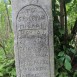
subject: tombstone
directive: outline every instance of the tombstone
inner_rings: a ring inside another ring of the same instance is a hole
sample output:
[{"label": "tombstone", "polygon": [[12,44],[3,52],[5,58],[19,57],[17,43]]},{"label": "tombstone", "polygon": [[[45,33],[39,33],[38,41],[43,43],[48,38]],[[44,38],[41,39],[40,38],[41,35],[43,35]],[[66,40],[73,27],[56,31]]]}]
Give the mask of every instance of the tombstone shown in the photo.
[{"label": "tombstone", "polygon": [[14,36],[15,40],[14,38],[14,44],[15,44],[14,46],[16,67],[17,77],[54,77],[54,60],[53,43],[53,25],[51,5],[51,0],[12,0],[12,7],[13,11],[12,14],[13,22]]}]

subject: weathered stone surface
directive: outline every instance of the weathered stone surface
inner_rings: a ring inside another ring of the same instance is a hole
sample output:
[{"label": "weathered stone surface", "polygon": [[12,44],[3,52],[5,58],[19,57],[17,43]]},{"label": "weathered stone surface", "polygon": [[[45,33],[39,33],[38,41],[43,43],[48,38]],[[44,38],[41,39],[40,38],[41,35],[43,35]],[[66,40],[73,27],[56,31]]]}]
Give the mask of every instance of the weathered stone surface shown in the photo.
[{"label": "weathered stone surface", "polygon": [[53,30],[52,19],[51,4],[51,0],[12,0],[13,16],[12,15],[13,19],[13,25],[15,26],[13,26],[15,37],[15,47],[14,45],[15,55],[16,65],[17,77],[54,77],[54,61],[53,44]]}]

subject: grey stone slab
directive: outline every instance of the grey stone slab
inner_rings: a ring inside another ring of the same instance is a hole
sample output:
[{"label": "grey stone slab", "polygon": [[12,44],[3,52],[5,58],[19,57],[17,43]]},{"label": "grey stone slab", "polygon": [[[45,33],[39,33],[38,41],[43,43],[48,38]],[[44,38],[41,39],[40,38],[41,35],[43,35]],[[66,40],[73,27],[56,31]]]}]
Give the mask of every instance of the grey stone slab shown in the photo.
[{"label": "grey stone slab", "polygon": [[15,60],[16,67],[17,77],[54,77],[54,54],[53,50],[54,52],[53,43],[53,23],[52,18],[53,20],[52,16],[51,5],[51,0],[12,0],[12,10],[13,8],[12,15],[13,22],[14,38],[15,38],[14,41]]}]

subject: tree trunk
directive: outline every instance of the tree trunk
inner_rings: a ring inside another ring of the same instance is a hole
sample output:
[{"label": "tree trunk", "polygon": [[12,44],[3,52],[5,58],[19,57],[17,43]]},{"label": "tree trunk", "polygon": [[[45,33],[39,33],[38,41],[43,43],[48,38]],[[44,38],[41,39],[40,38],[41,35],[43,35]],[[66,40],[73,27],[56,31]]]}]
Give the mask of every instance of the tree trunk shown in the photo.
[{"label": "tree trunk", "polygon": [[64,29],[64,0],[60,0],[60,18],[61,28]]}]

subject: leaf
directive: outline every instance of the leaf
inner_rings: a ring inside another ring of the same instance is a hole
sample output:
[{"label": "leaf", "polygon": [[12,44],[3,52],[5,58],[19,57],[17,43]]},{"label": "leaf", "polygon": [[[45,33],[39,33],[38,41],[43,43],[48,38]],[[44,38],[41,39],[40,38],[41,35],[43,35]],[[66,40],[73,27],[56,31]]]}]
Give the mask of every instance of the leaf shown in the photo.
[{"label": "leaf", "polygon": [[61,35],[65,33],[66,32],[62,29],[59,30],[59,31]]},{"label": "leaf", "polygon": [[77,77],[77,70],[76,70],[73,76],[73,77]]},{"label": "leaf", "polygon": [[62,57],[58,59],[61,61],[64,61],[65,57]]},{"label": "leaf", "polygon": [[3,77],[3,75],[4,74],[0,73],[0,77]]},{"label": "leaf", "polygon": [[70,56],[66,55],[65,54],[65,58],[69,61],[71,61],[71,60]]},{"label": "leaf", "polygon": [[58,56],[64,56],[64,52],[59,52]]},{"label": "leaf", "polygon": [[66,72],[62,72],[59,76],[60,77],[68,77]]},{"label": "leaf", "polygon": [[70,51],[74,54],[76,54],[76,50],[71,48],[68,50]]},{"label": "leaf", "polygon": [[72,67],[71,64],[71,62],[67,59],[65,59],[64,65],[67,70],[70,71]]}]

